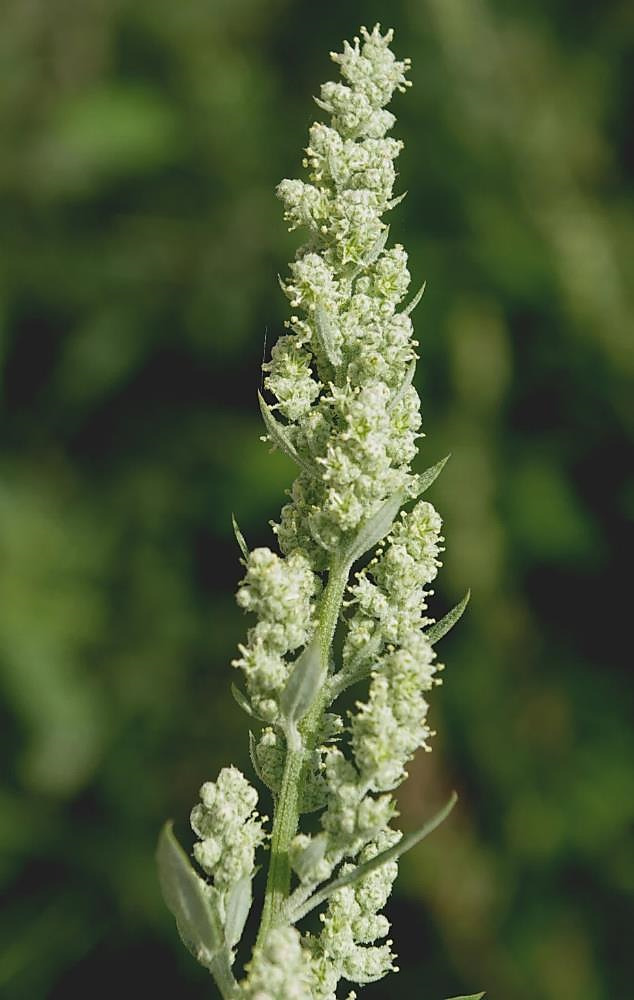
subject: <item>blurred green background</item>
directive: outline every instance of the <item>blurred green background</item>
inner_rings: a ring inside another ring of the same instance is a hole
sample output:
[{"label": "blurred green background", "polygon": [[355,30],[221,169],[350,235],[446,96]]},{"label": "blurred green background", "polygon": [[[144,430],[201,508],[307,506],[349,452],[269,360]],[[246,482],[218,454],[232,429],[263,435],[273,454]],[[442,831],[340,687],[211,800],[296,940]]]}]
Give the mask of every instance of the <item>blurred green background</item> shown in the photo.
[{"label": "blurred green background", "polygon": [[399,186],[410,194],[393,215],[393,236],[408,247],[415,282],[428,281],[416,318],[423,354],[417,377],[427,428],[420,468],[454,453],[432,496],[446,520],[447,553],[434,608],[441,615],[471,585],[474,598],[463,624],[443,643],[446,685],[433,696],[434,754],[415,760],[400,799],[403,826],[418,825],[455,786],[461,803],[446,826],[405,860],[391,911],[402,973],[362,992],[370,1000],[432,1000],[485,987],[491,1000],[616,1000],[630,995],[626,902],[634,877],[626,835],[633,816],[625,649],[632,644],[626,531],[634,511],[631,292],[625,274],[634,248],[629,180],[634,150],[627,126],[634,102],[631,52],[634,10],[626,1],[586,4],[565,0],[402,0],[315,4],[289,0],[4,0],[0,45],[1,190],[4,260],[0,283],[2,391],[0,489],[1,876],[5,901],[0,918],[0,996],[8,999],[212,996],[207,976],[185,953],[159,896],[152,857],[158,828],[172,814],[182,839],[199,784],[229,761],[248,769],[245,720],[229,696],[230,661],[247,625],[232,601],[241,566],[229,526],[232,509],[251,545],[272,543],[267,521],[276,516],[294,469],[262,444],[255,398],[263,350],[281,331],[286,306],[276,283],[298,241],[287,233],[272,189],[282,176],[296,176],[318,84],[333,74],[326,54],[365,23],[394,24],[398,54],[412,56],[414,88],[396,101],[397,135],[406,139]]}]

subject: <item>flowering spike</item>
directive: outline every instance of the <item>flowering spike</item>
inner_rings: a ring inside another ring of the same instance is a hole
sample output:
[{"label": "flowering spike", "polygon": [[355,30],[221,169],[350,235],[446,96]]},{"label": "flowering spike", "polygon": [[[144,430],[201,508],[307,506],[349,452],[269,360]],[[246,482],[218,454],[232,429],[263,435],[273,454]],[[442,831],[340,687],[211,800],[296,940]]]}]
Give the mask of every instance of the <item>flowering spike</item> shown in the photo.
[{"label": "flowering spike", "polygon": [[[430,503],[420,499],[444,467],[446,457],[419,475],[411,469],[421,435],[420,400],[413,381],[418,350],[410,316],[423,291],[406,304],[410,280],[407,253],[399,243],[389,245],[390,229],[383,217],[405,197],[393,190],[402,142],[388,134],[396,121],[387,107],[395,91],[406,91],[409,60],[397,60],[390,47],[393,34],[377,25],[330,55],[342,78],[322,84],[315,103],[329,118],[310,125],[301,178],[282,180],[277,189],[289,230],[302,230],[305,240],[279,284],[290,305],[289,318],[262,371],[271,405],[258,395],[267,438],[298,465],[298,474],[274,531],[280,551],[248,547],[233,520],[246,571],[237,593],[238,605],[255,618],[233,664],[242,671],[246,693],[233,689],[238,704],[262,727],[249,735],[249,751],[256,775],[273,794],[274,809],[266,890],[257,942],[241,983],[233,978],[234,953],[250,909],[255,853],[268,839],[254,789],[236,768],[223,768],[216,782],[206,782],[190,819],[197,838],[193,855],[208,879],[201,879],[165,839],[185,895],[168,897],[184,935],[201,939],[197,954],[213,974],[224,1000],[335,1000],[338,981],[366,984],[397,970],[385,907],[397,874],[397,858],[435,828],[450,810],[455,799],[422,830],[405,838],[391,825],[397,810],[392,792],[406,778],[406,766],[418,749],[428,750],[433,732],[427,724],[427,695],[439,682],[434,642],[459,618],[466,600],[435,625],[425,612],[443,549],[441,518]],[[367,685],[346,720],[331,707],[343,690],[364,680]],[[322,904],[320,932],[311,934],[293,925]],[[320,830],[309,834],[300,829],[300,815],[318,811]]]}]

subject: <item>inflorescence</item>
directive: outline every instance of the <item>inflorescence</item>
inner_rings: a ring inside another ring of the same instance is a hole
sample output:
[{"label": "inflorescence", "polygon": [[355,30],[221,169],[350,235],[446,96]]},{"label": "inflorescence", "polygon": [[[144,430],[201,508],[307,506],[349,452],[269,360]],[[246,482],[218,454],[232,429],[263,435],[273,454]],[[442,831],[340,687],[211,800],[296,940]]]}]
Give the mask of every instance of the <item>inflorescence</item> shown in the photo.
[{"label": "inflorescence", "polygon": [[[405,779],[407,765],[418,748],[430,749],[426,694],[441,681],[433,643],[444,631],[427,616],[427,602],[442,554],[441,518],[430,503],[419,498],[444,463],[420,475],[411,468],[421,434],[420,401],[412,380],[418,352],[410,315],[422,292],[406,302],[410,279],[404,247],[388,244],[389,228],[383,217],[402,199],[393,195],[400,141],[386,135],[396,120],[386,107],[395,92],[407,89],[409,60],[397,60],[391,50],[392,31],[382,34],[378,25],[332,55],[343,81],[323,83],[317,105],[331,120],[312,124],[303,162],[308,179],[283,180],[277,190],[290,230],[301,229],[306,238],[281,285],[292,312],[264,370],[269,403],[259,398],[268,440],[295,460],[299,471],[275,529],[280,555],[265,547],[249,551],[237,529],[246,571],[237,594],[238,605],[256,618],[234,664],[243,677],[235,695],[260,732],[252,737],[251,754],[257,775],[271,790],[275,807],[272,830],[256,810],[258,794],[236,767],[224,768],[215,783],[204,784],[190,821],[197,838],[193,855],[206,877],[193,871],[168,830],[158,851],[164,890],[186,943],[214,975],[225,1000],[335,1000],[338,981],[364,985],[395,969],[388,919],[382,913],[397,873],[396,859],[406,841],[391,825],[396,814],[393,791]],[[269,876],[260,933],[242,982],[233,977],[235,950],[249,912],[256,853],[270,841]],[[344,718],[332,706],[340,694],[365,680],[366,692]],[[303,933],[296,925],[316,907],[321,906],[319,931]],[[300,814],[319,811],[318,832],[298,832]],[[332,643],[337,624],[342,641],[336,663]]]}]

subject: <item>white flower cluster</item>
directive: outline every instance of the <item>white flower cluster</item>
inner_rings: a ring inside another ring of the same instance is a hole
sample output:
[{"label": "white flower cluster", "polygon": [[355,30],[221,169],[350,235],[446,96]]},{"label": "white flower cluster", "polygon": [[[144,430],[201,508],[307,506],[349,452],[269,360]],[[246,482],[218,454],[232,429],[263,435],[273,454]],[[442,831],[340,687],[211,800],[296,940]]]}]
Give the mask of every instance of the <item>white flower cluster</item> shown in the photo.
[{"label": "white flower cluster", "polygon": [[309,956],[302,944],[299,932],[290,926],[274,928],[267,936],[262,944],[254,949],[253,957],[247,968],[248,976],[241,985],[239,996],[245,1000],[316,1000],[312,987],[313,977]]},{"label": "white flower cluster", "polygon": [[[387,862],[361,878],[353,885],[340,888],[331,897],[325,911],[320,917],[322,928],[319,935],[308,934],[303,937],[292,927],[280,927],[272,930],[261,947],[255,950],[241,994],[247,1000],[336,1000],[336,990],[340,979],[360,984],[370,983],[396,970],[391,940],[375,943],[387,937],[390,925],[386,917],[379,913],[388,900],[397,872],[397,863]],[[384,830],[360,852],[358,862],[365,863],[400,840],[401,834],[391,830]],[[354,865],[343,865],[341,875],[353,871]],[[346,1000],[355,1000],[356,994],[351,991]]]},{"label": "white flower cluster", "polygon": [[314,598],[320,587],[319,577],[312,571],[306,556],[297,550],[285,558],[281,558],[267,548],[258,548],[249,553],[246,563],[246,574],[237,593],[238,604],[245,610],[256,613],[259,622],[248,632],[247,643],[239,647],[240,656],[233,664],[242,669],[254,712],[266,721],[274,721],[278,714],[278,697],[289,675],[290,665],[284,657],[308,642],[314,630]]},{"label": "white flower cluster", "polygon": [[237,768],[229,767],[221,770],[216,782],[206,782],[200,789],[200,803],[193,808],[191,815],[191,827],[199,839],[194,846],[193,853],[201,868],[211,877],[222,901],[229,890],[245,876],[251,878],[254,873],[255,849],[265,841],[264,821],[255,810],[258,799],[257,792]]},{"label": "white flower cluster", "polygon": [[397,489],[414,497],[418,481],[409,469],[420,428],[419,399],[408,380],[408,368],[417,355],[408,312],[398,310],[410,282],[406,253],[400,245],[386,250],[387,226],[381,217],[393,204],[394,162],[403,144],[384,135],[395,119],[384,109],[395,89],[404,89],[407,61],[397,61],[388,46],[393,34],[382,35],[378,26],[334,56],[347,83],[324,83],[318,105],[331,113],[331,124],[315,123],[310,130],[305,162],[310,180],[284,180],[278,189],[290,227],[307,229],[309,239],[290,266],[290,278],[283,285],[293,311],[287,325],[291,331],[280,339],[266,368],[266,386],[278,400],[273,406],[288,422],[285,430],[304,463],[276,531],[284,553],[305,551],[315,569],[324,569],[336,548]]},{"label": "white flower cluster", "polygon": [[[442,550],[441,519],[430,503],[417,499],[442,467],[441,462],[419,477],[411,469],[421,425],[419,397],[412,383],[417,352],[410,315],[421,294],[403,306],[410,282],[406,253],[400,244],[389,247],[384,213],[394,207],[395,161],[403,144],[386,135],[395,119],[385,108],[395,90],[405,89],[408,60],[397,61],[389,47],[393,33],[382,34],[378,25],[333,56],[344,82],[323,84],[317,104],[330,114],[330,122],[311,125],[305,161],[307,180],[283,180],[278,189],[290,229],[300,227],[308,234],[282,286],[292,309],[286,328],[265,366],[265,387],[275,401],[259,400],[268,438],[296,462],[300,470],[275,530],[282,555],[262,547],[249,552],[236,525],[236,536],[245,559],[245,575],[236,594],[239,606],[257,617],[234,663],[244,673],[246,695],[234,690],[240,706],[265,725],[251,737],[251,759],[259,778],[272,790],[275,806],[266,894],[256,946],[242,982],[237,982],[231,969],[250,908],[255,849],[265,841],[263,821],[255,811],[258,795],[236,768],[223,768],[216,782],[204,784],[190,820],[198,838],[193,855],[212,882],[204,883],[190,868],[168,829],[158,852],[167,900],[192,951],[211,969],[224,1000],[335,1000],[339,980],[365,985],[395,969],[388,920],[382,913],[397,872],[396,858],[434,828],[434,822],[406,839],[389,826],[397,811],[392,793],[406,775],[406,766],[418,748],[429,749],[426,694],[439,679],[433,644],[457,620],[468,598],[436,625],[426,615],[429,586],[437,575]],[[365,678],[370,688],[345,719],[328,709],[343,691]],[[321,931],[301,934],[293,925],[321,905]],[[320,811],[320,831],[311,835],[298,832],[301,813]],[[367,565],[348,583],[352,565],[372,551]],[[409,513],[397,513],[409,501],[416,501]],[[344,622],[333,649],[337,621]]]},{"label": "white flower cluster", "polygon": [[[430,731],[426,725],[427,703],[423,695],[436,681],[433,649],[422,629],[430,620],[425,617],[426,587],[436,577],[441,549],[441,520],[432,505],[421,500],[410,513],[401,515],[393,527],[384,550],[357,576],[356,582],[350,589],[356,610],[349,623],[344,645],[342,670],[331,678],[335,692],[372,671],[368,702],[358,702],[350,718],[351,746],[354,762],[347,760],[342,751],[332,747],[325,752],[324,776],[327,788],[327,807],[321,817],[322,833],[314,837],[298,835],[291,846],[291,862],[301,882],[309,888],[327,879],[345,857],[361,860],[378,838],[399,836],[387,827],[395,812],[393,799],[385,793],[392,790],[406,777],[405,766],[419,747],[426,747]],[[347,974],[353,968],[339,974],[358,983],[364,981]],[[387,956],[388,951],[381,945],[380,956]]]},{"label": "white flower cluster", "polygon": [[[396,862],[388,862],[366,875],[353,885],[341,888],[332,895],[325,913],[321,914],[322,930],[318,937],[308,936],[307,945],[312,954],[312,966],[317,988],[314,995],[319,1000],[336,1000],[335,990],[339,979],[343,978],[351,982],[363,984],[378,980],[391,971],[396,971],[390,939],[379,945],[374,942],[386,937],[390,926],[386,917],[378,912],[384,907],[389,897],[398,869]],[[401,835],[397,831],[385,830],[362,850],[357,861],[364,863],[399,841]],[[354,866],[346,864],[341,870],[342,875],[352,870]]]},{"label": "white flower cluster", "polygon": [[[406,63],[396,61],[388,47],[391,36],[375,29],[334,57],[348,84],[324,84],[318,104],[332,114],[331,126],[317,123],[311,127],[305,161],[310,181],[283,181],[278,189],[290,227],[307,229],[310,241],[300,250],[284,288],[294,311],[267,367],[266,387],[277,396],[277,410],[289,421],[285,429],[303,462],[276,532],[283,552],[306,554],[315,570],[322,569],[356,529],[396,492],[415,497],[419,484],[410,469],[420,428],[419,398],[410,380],[417,347],[408,310],[399,310],[410,282],[406,253],[400,245],[386,250],[387,227],[380,216],[393,205],[394,163],[402,144],[384,135],[394,119],[384,108],[395,88],[404,88]],[[359,863],[400,838],[388,825],[396,809],[388,793],[405,777],[404,765],[427,739],[425,691],[434,683],[433,649],[423,634],[426,585],[437,575],[441,521],[429,503],[420,502],[392,528],[388,544],[358,577],[350,592],[355,611],[348,625],[341,672],[334,675],[335,692],[360,676],[372,674],[369,698],[350,719],[351,761],[333,745],[323,750],[322,775],[328,797],[318,836],[296,835],[290,850],[291,863],[306,892],[327,879],[346,858]],[[320,935],[307,938],[318,983],[314,997],[332,998],[339,977],[364,984],[392,969],[391,945],[373,943],[387,934],[387,919],[379,915],[397,871],[390,863],[330,899]]]},{"label": "white flower cluster", "polygon": [[430,654],[424,650],[428,644],[420,630],[431,621],[425,615],[428,593],[425,587],[435,579],[440,563],[439,556],[442,551],[441,518],[430,503],[420,500],[411,512],[402,514],[393,527],[385,549],[359,574],[350,590],[356,610],[349,622],[343,650],[343,677],[349,674],[351,678],[366,671],[369,663],[377,664],[382,648],[400,646],[426,663],[431,663]]}]

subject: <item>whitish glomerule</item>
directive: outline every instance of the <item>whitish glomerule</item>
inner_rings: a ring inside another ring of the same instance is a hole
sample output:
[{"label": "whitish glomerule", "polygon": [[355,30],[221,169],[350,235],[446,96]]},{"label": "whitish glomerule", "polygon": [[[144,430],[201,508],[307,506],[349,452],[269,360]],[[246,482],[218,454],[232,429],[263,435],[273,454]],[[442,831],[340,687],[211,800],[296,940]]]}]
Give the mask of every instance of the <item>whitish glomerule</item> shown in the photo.
[{"label": "whitish glomerule", "polygon": [[194,846],[193,853],[200,866],[212,879],[219,896],[221,916],[224,911],[225,896],[237,882],[245,876],[252,877],[255,870],[255,851],[265,840],[264,821],[256,811],[258,796],[256,791],[236,767],[229,767],[221,769],[216,782],[206,782],[200,789],[200,803],[193,808],[191,815],[191,826],[198,839]]}]

